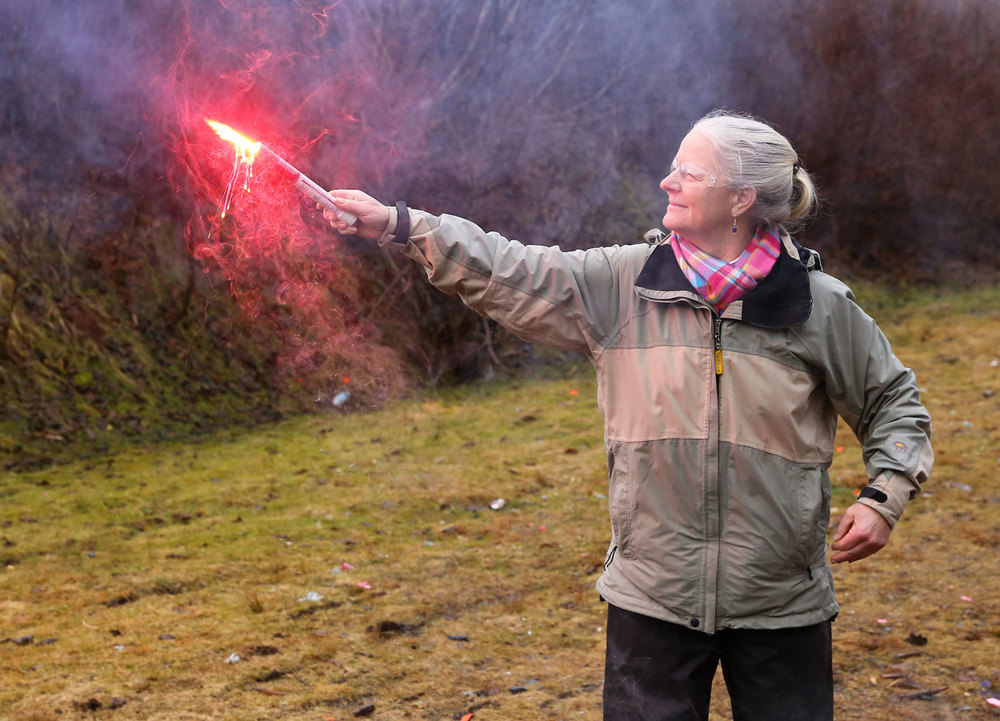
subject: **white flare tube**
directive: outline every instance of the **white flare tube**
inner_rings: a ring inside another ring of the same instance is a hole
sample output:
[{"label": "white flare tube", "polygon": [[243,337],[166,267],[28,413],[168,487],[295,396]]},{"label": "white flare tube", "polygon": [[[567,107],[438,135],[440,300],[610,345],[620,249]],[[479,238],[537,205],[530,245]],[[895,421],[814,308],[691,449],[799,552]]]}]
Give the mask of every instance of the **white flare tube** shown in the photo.
[{"label": "white flare tube", "polygon": [[331,196],[320,186],[293,166],[271,150],[267,146],[262,144],[261,150],[271,157],[287,175],[288,180],[297,189],[314,200],[321,206],[334,212],[340,219],[352,225],[358,220],[356,216],[336,206]]}]

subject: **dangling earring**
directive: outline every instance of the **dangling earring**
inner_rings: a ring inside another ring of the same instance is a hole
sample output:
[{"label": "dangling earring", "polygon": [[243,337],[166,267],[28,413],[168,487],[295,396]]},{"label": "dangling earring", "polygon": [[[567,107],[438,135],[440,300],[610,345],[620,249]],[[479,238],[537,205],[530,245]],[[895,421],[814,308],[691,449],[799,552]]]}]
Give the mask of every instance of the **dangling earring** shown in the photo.
[{"label": "dangling earring", "polygon": [[738,231],[737,224],[737,217],[735,214],[733,217],[733,224],[732,231],[733,235],[736,235]]}]

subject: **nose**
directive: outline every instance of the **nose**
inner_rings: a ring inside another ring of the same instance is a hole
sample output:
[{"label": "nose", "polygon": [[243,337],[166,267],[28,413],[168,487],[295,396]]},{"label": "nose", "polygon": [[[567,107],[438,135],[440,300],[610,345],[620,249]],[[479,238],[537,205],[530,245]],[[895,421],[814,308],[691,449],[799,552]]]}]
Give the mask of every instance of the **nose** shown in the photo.
[{"label": "nose", "polygon": [[659,187],[663,190],[667,192],[679,190],[679,182],[677,178],[678,174],[676,170],[671,172],[661,180]]}]

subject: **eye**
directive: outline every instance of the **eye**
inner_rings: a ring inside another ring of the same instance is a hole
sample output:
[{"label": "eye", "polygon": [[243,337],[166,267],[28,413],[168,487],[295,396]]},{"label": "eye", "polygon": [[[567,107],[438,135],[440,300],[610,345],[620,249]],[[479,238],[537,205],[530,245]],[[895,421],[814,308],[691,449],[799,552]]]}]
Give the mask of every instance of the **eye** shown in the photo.
[{"label": "eye", "polygon": [[716,177],[704,169],[696,165],[684,161],[678,168],[679,176],[682,181],[690,181],[691,183],[704,184],[711,186],[715,184]]},{"label": "eye", "polygon": [[677,173],[678,180],[683,183],[706,184],[710,186],[715,184],[715,176],[698,166],[685,161],[678,164],[675,158],[670,167],[670,174]]},{"label": "eye", "polygon": [[670,173],[672,174],[676,172],[678,174],[678,178],[682,183],[688,181],[691,177],[691,167],[689,163],[685,162],[678,164],[675,158],[670,167]]},{"label": "eye", "polygon": [[688,163],[682,163],[679,169],[682,180],[691,180],[695,182],[702,182],[707,178],[707,173]]}]

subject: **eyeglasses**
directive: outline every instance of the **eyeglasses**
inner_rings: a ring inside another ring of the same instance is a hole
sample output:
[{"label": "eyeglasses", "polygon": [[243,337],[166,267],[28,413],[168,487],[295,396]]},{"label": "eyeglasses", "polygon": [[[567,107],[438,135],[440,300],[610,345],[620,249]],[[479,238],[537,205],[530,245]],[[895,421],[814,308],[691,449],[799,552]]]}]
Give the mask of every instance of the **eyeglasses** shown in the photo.
[{"label": "eyeglasses", "polygon": [[714,186],[716,181],[716,176],[698,166],[688,162],[683,162],[678,165],[675,159],[670,168],[670,174],[678,173],[679,180],[683,183],[703,184],[709,186]]}]

